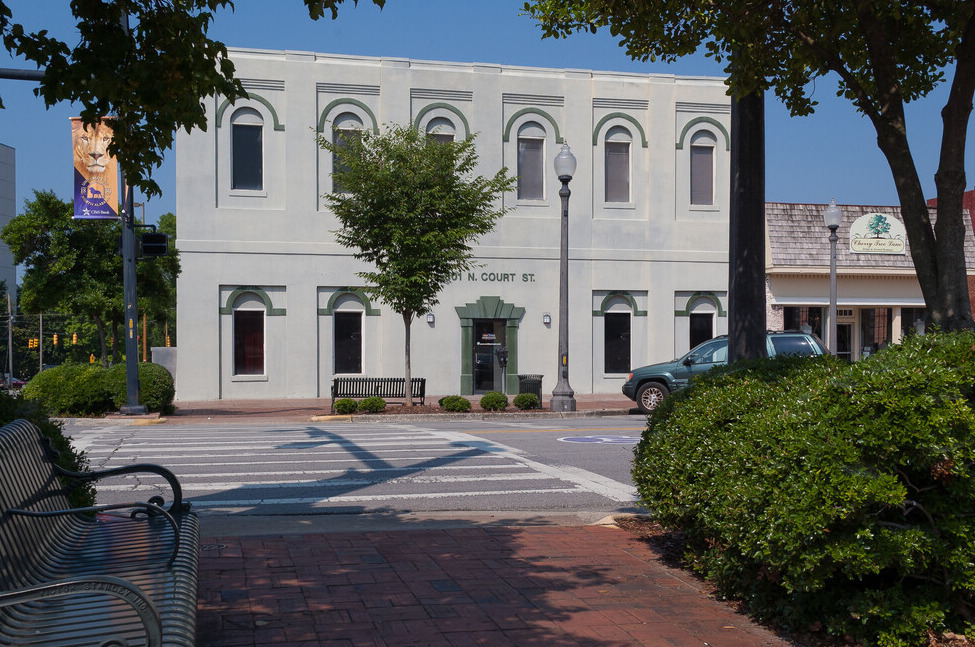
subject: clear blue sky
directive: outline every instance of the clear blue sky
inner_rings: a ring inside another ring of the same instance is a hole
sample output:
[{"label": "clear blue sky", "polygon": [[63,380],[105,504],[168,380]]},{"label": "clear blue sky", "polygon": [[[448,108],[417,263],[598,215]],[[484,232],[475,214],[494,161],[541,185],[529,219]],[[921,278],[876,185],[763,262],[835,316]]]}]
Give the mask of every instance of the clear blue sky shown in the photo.
[{"label": "clear blue sky", "polygon": [[[211,36],[229,46],[464,62],[478,62],[545,67],[723,76],[721,66],[699,55],[672,64],[632,62],[608,33],[577,35],[564,40],[541,39],[541,30],[522,13],[523,0],[389,0],[382,11],[366,0],[355,8],[342,6],[338,20],[310,21],[300,0],[237,0],[235,12],[220,11],[211,27]],[[814,96],[822,103],[814,116],[792,118],[771,94],[766,100],[767,194],[768,201],[826,203],[833,197],[840,204],[894,205],[898,202],[887,164],[877,148],[873,128],[846,100],[835,98],[833,81],[819,80]],[[72,172],[69,120],[79,109],[64,104],[46,111],[43,102],[33,96],[31,82],[0,80],[0,93],[7,108],[0,112],[0,143],[16,148],[18,214],[34,189],[52,189],[65,200],[70,198]],[[933,175],[936,171],[941,128],[940,111],[947,93],[944,87],[910,108],[909,135],[927,196],[934,197]],[[78,39],[67,0],[12,0],[9,4],[17,21],[34,30],[47,29],[73,43]],[[150,223],[167,210],[175,212],[174,154],[171,150],[155,178],[165,194],[148,202],[145,215]],[[2,52],[0,67],[27,67]],[[975,146],[970,136],[967,157],[970,163]]]}]

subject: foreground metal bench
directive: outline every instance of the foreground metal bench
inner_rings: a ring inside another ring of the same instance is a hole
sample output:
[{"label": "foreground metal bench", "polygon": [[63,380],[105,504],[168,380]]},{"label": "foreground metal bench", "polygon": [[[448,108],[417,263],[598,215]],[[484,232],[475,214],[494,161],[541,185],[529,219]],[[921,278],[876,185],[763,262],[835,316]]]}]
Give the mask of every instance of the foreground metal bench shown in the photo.
[{"label": "foreground metal bench", "polygon": [[[183,501],[179,482],[169,470],[155,465],[135,465],[99,472],[75,474],[59,468],[47,441],[34,424],[21,419],[0,428],[0,645],[18,645],[124,647],[167,645],[195,646],[199,539],[199,520]],[[105,505],[71,509],[61,478],[77,483],[92,482],[106,477],[149,472],[165,478],[172,490],[173,501],[167,509],[159,496],[146,502]]]},{"label": "foreground metal bench", "polygon": [[[334,404],[336,399],[343,398],[355,398],[378,397],[385,399],[406,399],[405,378],[338,377],[333,379],[331,390],[331,410],[334,414]],[[425,405],[425,378],[412,378],[412,399],[418,399],[421,405]]]}]

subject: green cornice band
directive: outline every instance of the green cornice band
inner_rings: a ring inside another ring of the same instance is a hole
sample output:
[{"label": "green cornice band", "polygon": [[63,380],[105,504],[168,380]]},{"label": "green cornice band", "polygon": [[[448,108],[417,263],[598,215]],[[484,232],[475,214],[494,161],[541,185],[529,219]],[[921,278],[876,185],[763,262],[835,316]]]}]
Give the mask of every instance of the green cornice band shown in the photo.
[{"label": "green cornice band", "polygon": [[605,315],[613,299],[618,298],[623,299],[629,303],[633,316],[639,316],[643,317],[647,316],[647,311],[639,310],[636,300],[631,293],[624,291],[614,291],[607,294],[602,301],[599,310],[593,310],[593,317],[601,317]]},{"label": "green cornice band", "polygon": [[[285,131],[285,126],[280,121],[275,109],[269,101],[263,97],[257,94],[248,92],[246,98],[260,103],[265,106],[270,113],[272,117],[275,131]],[[233,105],[230,101],[225,99],[221,104],[217,111],[216,118],[216,124],[218,128],[222,126],[222,119],[224,114],[229,107]]]},{"label": "green cornice band", "polygon": [[723,317],[727,316],[727,312],[722,308],[720,299],[714,292],[694,292],[687,300],[685,310],[675,310],[675,316],[687,317],[691,313],[690,308],[695,301],[702,299],[712,302],[716,310],[719,317]]},{"label": "green cornice band", "polygon": [[340,297],[346,295],[351,295],[358,299],[364,306],[366,316],[379,316],[382,312],[377,308],[373,308],[370,300],[362,288],[344,287],[337,290],[332,294],[325,308],[318,308],[318,314],[324,316],[333,316],[335,303]]}]

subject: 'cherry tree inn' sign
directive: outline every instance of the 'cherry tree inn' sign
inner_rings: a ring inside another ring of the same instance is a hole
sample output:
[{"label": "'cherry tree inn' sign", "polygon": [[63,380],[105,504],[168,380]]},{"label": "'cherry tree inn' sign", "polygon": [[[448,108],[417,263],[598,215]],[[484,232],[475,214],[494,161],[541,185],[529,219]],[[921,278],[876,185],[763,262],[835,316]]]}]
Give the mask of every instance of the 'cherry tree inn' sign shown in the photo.
[{"label": "'cherry tree inn' sign", "polygon": [[870,213],[857,218],[852,224],[850,230],[850,252],[859,253],[886,254],[905,254],[907,237],[906,230],[902,222],[893,216],[877,213]]}]

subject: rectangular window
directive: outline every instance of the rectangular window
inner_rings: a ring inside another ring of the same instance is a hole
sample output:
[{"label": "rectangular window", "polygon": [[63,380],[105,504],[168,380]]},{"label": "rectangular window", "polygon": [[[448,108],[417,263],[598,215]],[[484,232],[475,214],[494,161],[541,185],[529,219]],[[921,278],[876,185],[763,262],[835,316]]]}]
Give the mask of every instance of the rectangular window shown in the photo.
[{"label": "rectangular window", "polygon": [[264,335],[264,312],[259,310],[236,310],[233,315],[234,357],[234,375],[264,375],[264,354],[265,350]]},{"label": "rectangular window", "polygon": [[630,203],[630,142],[618,142],[606,141],[605,146],[605,202]]},{"label": "rectangular window", "polygon": [[693,348],[702,343],[714,337],[713,320],[715,314],[708,312],[706,313],[690,313],[689,318],[689,347]]},{"label": "rectangular window", "polygon": [[710,146],[695,146],[691,145],[690,201],[692,205],[714,205],[714,198],[713,160],[714,148]]},{"label": "rectangular window", "polygon": [[[360,136],[359,131],[355,129],[337,129],[333,131],[333,144],[337,147],[347,151],[352,140]],[[333,184],[332,189],[332,193],[343,193],[344,189],[335,174],[342,171],[346,171],[350,168],[339,161],[337,155],[333,154],[333,171],[332,180]]]},{"label": "rectangular window", "polygon": [[821,339],[825,339],[823,332],[823,322],[826,316],[826,308],[820,307],[792,306],[786,306],[783,311],[784,317],[783,330],[795,330],[814,334]]},{"label": "rectangular window", "polygon": [[334,361],[336,374],[362,374],[362,312],[336,312],[334,316]]},{"label": "rectangular window", "polygon": [[247,124],[232,124],[232,171],[231,188],[243,190],[263,190],[263,145],[262,140],[263,126]]},{"label": "rectangular window", "polygon": [[629,372],[631,349],[630,345],[631,331],[631,318],[630,313],[605,313],[604,318],[604,372],[608,374],[624,374]]},{"label": "rectangular window", "polygon": [[543,166],[544,140],[532,138],[518,138],[518,200],[540,200],[544,198],[543,186],[544,178]]}]

